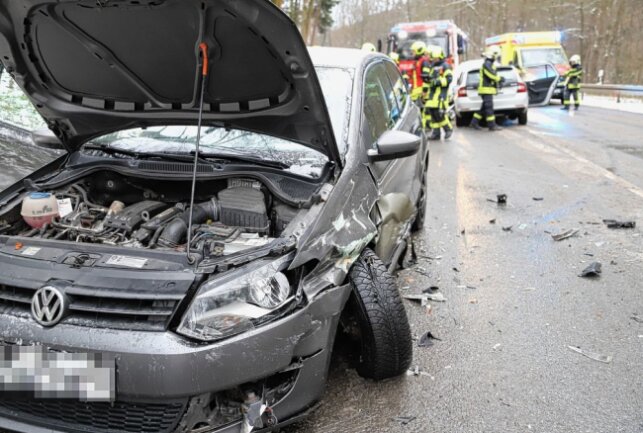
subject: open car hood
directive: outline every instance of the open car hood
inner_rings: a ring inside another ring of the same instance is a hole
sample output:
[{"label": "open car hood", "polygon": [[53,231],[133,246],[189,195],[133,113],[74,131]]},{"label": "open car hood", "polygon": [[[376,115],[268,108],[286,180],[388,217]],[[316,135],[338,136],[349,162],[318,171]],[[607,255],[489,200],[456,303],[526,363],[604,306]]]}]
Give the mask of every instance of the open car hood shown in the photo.
[{"label": "open car hood", "polygon": [[0,2],[0,59],[69,150],[74,150],[89,139],[115,130],[166,124],[195,124],[198,118],[201,64],[199,44],[204,41],[208,47],[209,71],[205,91],[204,124],[253,131],[298,142],[323,153],[339,163],[339,157],[322,91],[305,45],[296,26],[284,13],[267,0],[22,0]]}]

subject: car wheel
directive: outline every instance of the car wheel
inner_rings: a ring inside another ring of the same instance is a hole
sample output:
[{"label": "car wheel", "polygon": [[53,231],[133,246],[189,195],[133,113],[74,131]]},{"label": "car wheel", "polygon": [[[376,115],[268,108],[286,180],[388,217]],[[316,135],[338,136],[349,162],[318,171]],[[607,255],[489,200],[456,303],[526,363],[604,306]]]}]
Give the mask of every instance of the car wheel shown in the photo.
[{"label": "car wheel", "polygon": [[456,126],[460,127],[464,127],[465,126],[463,117],[459,116],[456,115],[456,121],[455,119]]},{"label": "car wheel", "polygon": [[528,112],[525,110],[524,112],[520,113],[518,117],[518,121],[519,125],[526,125],[528,122]]},{"label": "car wheel", "polygon": [[355,313],[359,328],[361,344],[361,352],[357,367],[357,371],[360,376],[378,380],[398,376],[406,372],[412,362],[412,342],[410,328],[405,309],[394,278],[383,263],[371,249],[365,249],[352,267],[349,278],[354,291],[357,305]]}]

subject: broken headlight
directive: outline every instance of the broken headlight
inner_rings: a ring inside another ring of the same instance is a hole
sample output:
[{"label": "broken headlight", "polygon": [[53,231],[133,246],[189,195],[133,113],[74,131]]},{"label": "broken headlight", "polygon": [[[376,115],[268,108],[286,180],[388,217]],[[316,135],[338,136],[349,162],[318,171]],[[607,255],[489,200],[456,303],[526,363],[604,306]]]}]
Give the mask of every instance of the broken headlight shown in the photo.
[{"label": "broken headlight", "polygon": [[290,282],[284,273],[293,258],[292,254],[276,260],[264,261],[231,272],[226,275],[209,280],[200,287],[185,314],[177,330],[179,334],[204,341],[213,341],[247,331],[278,316],[280,311],[293,299],[293,292]]}]

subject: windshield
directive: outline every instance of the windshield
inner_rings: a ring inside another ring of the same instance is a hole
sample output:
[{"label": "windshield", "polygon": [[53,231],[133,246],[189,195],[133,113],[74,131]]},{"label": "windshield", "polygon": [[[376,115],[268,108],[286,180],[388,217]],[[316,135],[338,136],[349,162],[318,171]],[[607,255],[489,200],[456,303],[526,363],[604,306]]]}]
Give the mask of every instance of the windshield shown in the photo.
[{"label": "windshield", "polygon": [[[237,156],[279,162],[290,166],[285,170],[299,175],[315,178],[319,177],[328,159],[324,154],[297,143],[271,136],[241,130],[228,130],[218,127],[204,126],[201,133],[200,152],[204,154],[214,154],[221,158]],[[128,129],[105,135],[90,141],[88,145],[104,145],[112,148],[144,154],[155,153],[189,154],[195,150],[198,127],[191,125],[168,125],[153,127]],[[347,121],[352,85],[352,78],[349,72],[336,68],[318,68],[317,72],[328,108],[334,133],[339,143],[343,143],[344,129]],[[343,146],[340,144],[340,150],[343,154]]]},{"label": "windshield", "polygon": [[316,71],[324,96],[326,102],[339,152],[343,155],[346,151],[345,132],[348,126],[348,120],[350,109],[353,80],[351,73],[345,69],[329,67],[316,67]]},{"label": "windshield", "polygon": [[566,56],[562,48],[551,47],[553,48],[546,48],[524,49],[521,50],[522,67],[527,67],[546,64],[549,63],[556,65],[568,63]]},{"label": "windshield", "polygon": [[[514,68],[498,68],[497,72],[501,77],[505,78],[505,85],[509,85],[514,84],[518,82],[518,78],[517,73]],[[478,87],[479,83],[480,75],[480,70],[473,70],[468,72],[466,86],[469,87]]]},{"label": "windshield", "polygon": [[439,46],[443,51],[446,57],[450,55],[448,47],[448,40],[446,36],[422,37],[415,37],[412,35],[407,39],[398,41],[396,50],[399,55],[401,60],[408,60],[413,59],[413,55],[411,51],[411,46],[417,41],[423,41],[427,46]]},{"label": "windshield", "polygon": [[[289,166],[288,171],[301,175],[314,178],[319,177],[324,166],[328,161],[325,155],[300,144],[269,136],[240,130],[227,130],[223,128],[204,126],[201,133],[200,152],[204,154],[212,154],[222,158],[226,156],[235,157],[245,157],[283,163]],[[187,154],[195,150],[198,126],[190,125],[172,125],[155,127],[128,129],[105,135],[90,141],[88,145],[105,145],[111,148],[144,154],[149,153]]]}]

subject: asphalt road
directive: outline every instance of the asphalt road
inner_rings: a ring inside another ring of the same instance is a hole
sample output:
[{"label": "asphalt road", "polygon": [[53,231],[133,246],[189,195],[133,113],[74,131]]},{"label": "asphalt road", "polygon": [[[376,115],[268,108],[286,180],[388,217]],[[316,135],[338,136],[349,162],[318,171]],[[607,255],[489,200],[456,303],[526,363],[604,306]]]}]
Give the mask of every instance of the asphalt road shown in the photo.
[{"label": "asphalt road", "polygon": [[[378,383],[359,378],[341,358],[332,363],[327,394],[315,414],[286,433],[347,432],[548,432],[643,433],[643,140],[643,116],[584,107],[577,113],[564,113],[554,106],[531,110],[529,126],[510,125],[499,133],[459,129],[450,142],[436,142],[431,149],[429,211],[425,230],[416,237],[419,264],[398,274],[403,293],[417,293],[430,286],[439,286],[447,302],[433,303],[431,311],[405,300],[413,331],[416,337],[429,330],[439,339],[431,348],[414,348],[414,364],[421,373]],[[610,230],[601,221],[606,218],[635,219],[640,226],[633,230]],[[603,275],[590,281],[577,275],[594,260],[603,263]],[[571,350],[568,345],[612,358],[610,363],[601,363]],[[550,235],[570,229],[580,229],[576,237],[555,243]],[[509,195],[506,207],[487,201],[502,193]],[[395,417],[415,417],[405,425]]]}]

